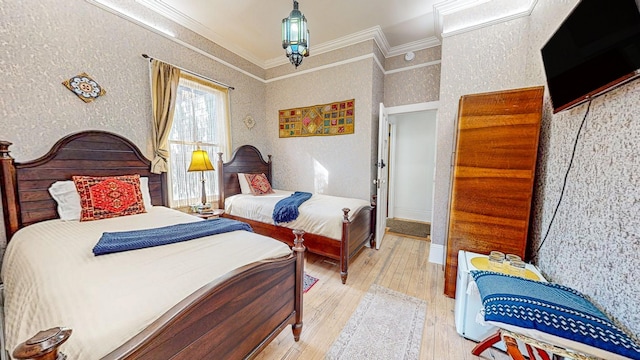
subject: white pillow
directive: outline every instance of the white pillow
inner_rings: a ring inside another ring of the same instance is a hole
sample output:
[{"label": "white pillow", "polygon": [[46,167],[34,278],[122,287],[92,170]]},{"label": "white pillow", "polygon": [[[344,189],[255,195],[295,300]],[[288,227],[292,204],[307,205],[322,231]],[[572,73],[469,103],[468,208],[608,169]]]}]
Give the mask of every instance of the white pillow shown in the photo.
[{"label": "white pillow", "polygon": [[251,188],[246,178],[244,173],[237,173],[242,195],[243,194],[252,194]]},{"label": "white pillow", "polygon": [[48,190],[51,195],[56,202],[58,206],[57,208],[58,214],[61,220],[79,220],[81,213],[81,200],[73,181],[57,181],[50,186]]},{"label": "white pillow", "polygon": [[148,182],[148,177],[140,177],[140,189],[142,193],[143,201],[144,207],[145,205],[145,211],[149,209],[153,206],[151,200],[150,192]]},{"label": "white pillow", "polygon": [[[58,181],[53,183],[48,190],[51,195],[58,205],[57,210],[61,220],[80,220],[81,210],[80,197],[73,181],[69,180],[67,181]],[[146,210],[150,209],[152,206],[148,183],[148,177],[140,177],[140,189],[142,194],[144,206]]]}]

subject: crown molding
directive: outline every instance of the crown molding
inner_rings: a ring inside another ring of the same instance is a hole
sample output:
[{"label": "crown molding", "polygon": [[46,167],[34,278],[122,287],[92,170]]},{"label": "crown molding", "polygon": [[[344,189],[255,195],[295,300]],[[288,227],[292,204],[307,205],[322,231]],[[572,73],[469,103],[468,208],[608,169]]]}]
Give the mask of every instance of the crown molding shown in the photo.
[{"label": "crown molding", "polygon": [[123,19],[139,25],[155,33],[165,37],[171,38],[175,38],[176,34],[168,29],[157,26],[152,24],[145,20],[140,18],[133,14],[123,9],[117,7],[113,5],[102,0],[85,0],[86,2],[91,4]]},{"label": "crown molding", "polygon": [[[398,72],[410,70],[421,67],[439,64],[440,60],[427,63],[394,70],[386,71],[376,55],[372,53],[324,65],[310,69],[296,72],[267,80],[244,70],[215,56],[204,50],[183,41],[174,36],[171,32],[161,29],[127,13],[107,3],[103,0],[84,0],[91,4],[117,16],[125,20],[142,27],[154,33],[219,63],[265,84],[271,82],[301,75],[362,60],[372,58],[382,73],[386,75]],[[377,42],[387,43],[381,31],[378,32],[384,38],[375,40]],[[424,46],[424,42],[416,42],[416,46]],[[360,38],[359,42],[364,41]],[[336,49],[326,50],[331,51]]]},{"label": "crown molding", "polygon": [[425,49],[441,45],[441,41],[435,36],[434,36],[420,40],[390,48],[385,57],[391,57],[401,55],[406,53],[410,51],[416,51]]},{"label": "crown molding", "polygon": [[[159,0],[135,0],[139,3],[159,14],[201,35],[228,50],[262,68],[267,69],[285,64],[289,62],[285,56],[281,56],[265,61],[261,60],[245,49],[237,46],[233,43],[228,41],[212,30],[201,23],[169,6]],[[317,55],[329,52],[359,43],[364,41],[373,39],[382,52],[385,57],[395,56],[410,51],[415,51],[431,47],[440,45],[440,40],[434,37],[421,40],[391,48],[380,26],[376,26],[337,39],[313,46],[310,50],[312,54]]]},{"label": "crown molding", "polygon": [[434,24],[436,36],[440,38],[443,31],[444,20],[444,16],[451,14],[490,1],[491,0],[451,0],[438,3],[433,5],[434,11]]},{"label": "crown molding", "polygon": [[[336,50],[359,43],[364,41],[373,39],[386,58],[389,51],[389,45],[384,34],[379,26],[375,26],[331,41],[316,45],[315,45],[310,48],[310,53],[314,55],[318,55]],[[265,62],[265,69],[282,65],[288,63],[288,58],[281,56],[278,57]]]},{"label": "crown molding", "polygon": [[447,37],[469,32],[483,28],[502,23],[512,20],[524,17],[530,16],[538,0],[534,0],[530,6],[530,7],[522,11],[517,12],[493,19],[458,29],[442,34],[442,37]]},{"label": "crown molding", "polygon": [[167,5],[161,1],[157,0],[136,0],[136,2],[143,5],[153,11],[181,25],[210,40],[220,46],[224,48],[262,68],[266,68],[264,62],[245,49],[237,46],[233,43],[224,39],[223,37],[208,27],[172,7]]},{"label": "crown molding", "polygon": [[[400,55],[410,51],[416,51],[441,45],[440,40],[435,37],[431,37],[394,47],[390,47],[386,38],[380,26],[376,26],[371,28],[330,41],[312,47],[311,52],[313,55],[317,55],[333,51],[359,43],[368,40],[374,40],[385,58]],[[278,57],[265,62],[266,69],[289,63],[286,57]]]},{"label": "crown molding", "polygon": [[254,79],[265,83],[264,79],[240,68],[217,57],[204,50],[178,39],[173,33],[161,29],[127,13],[126,13],[110,4],[105,3],[103,0],[84,0],[88,3],[130,22],[148,30],[173,42],[200,54],[208,58]]},{"label": "crown molding", "polygon": [[[225,49],[263,69],[267,69],[289,63],[285,55],[265,61],[261,60],[245,49],[237,46],[233,43],[226,40],[217,33],[201,23],[169,6],[160,0],[134,0],[138,3],[158,14],[204,37]],[[333,51],[360,43],[367,40],[374,40],[385,58],[399,55],[411,51],[416,51],[441,45],[440,38],[432,37],[393,47],[390,46],[380,26],[375,26],[331,41],[316,45],[311,48],[311,53],[317,55]],[[173,37],[173,40],[182,44],[187,44],[177,39],[174,34],[158,28],[130,15],[102,0],[85,0],[117,15],[139,24],[152,31]],[[477,2],[490,0],[455,0],[455,2]],[[189,44],[189,48],[196,48]],[[198,48],[199,52],[204,52]]]},{"label": "crown molding", "polygon": [[538,0],[531,0],[529,7],[524,10],[516,12],[492,19],[480,21],[474,24],[462,27],[446,33],[443,32],[444,26],[444,16],[476,6],[493,0],[454,0],[447,2],[439,3],[434,5],[434,23],[436,35],[441,39],[447,37],[476,30],[523,17],[530,16],[538,2]]}]

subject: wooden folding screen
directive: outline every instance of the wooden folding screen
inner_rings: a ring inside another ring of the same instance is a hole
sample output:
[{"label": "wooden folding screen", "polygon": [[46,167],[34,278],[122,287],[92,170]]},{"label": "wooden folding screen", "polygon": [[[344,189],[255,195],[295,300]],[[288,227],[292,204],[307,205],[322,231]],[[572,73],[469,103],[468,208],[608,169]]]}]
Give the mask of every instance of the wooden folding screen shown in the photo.
[{"label": "wooden folding screen", "polygon": [[538,143],[544,87],[537,87],[481,94],[467,95],[460,98],[450,208],[444,293],[452,298],[455,294],[458,252],[464,250],[487,254],[493,250],[519,255],[524,259],[525,255]]}]

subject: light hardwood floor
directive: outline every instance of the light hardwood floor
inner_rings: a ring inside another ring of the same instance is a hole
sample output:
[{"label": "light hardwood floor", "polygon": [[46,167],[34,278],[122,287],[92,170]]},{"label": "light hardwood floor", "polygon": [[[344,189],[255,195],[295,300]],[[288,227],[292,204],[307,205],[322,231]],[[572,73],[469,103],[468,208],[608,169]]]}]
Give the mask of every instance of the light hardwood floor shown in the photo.
[{"label": "light hardwood floor", "polygon": [[[338,265],[334,262],[325,258],[307,253],[305,268],[307,273],[320,279],[304,296],[303,327],[302,334],[299,342],[294,342],[290,328],[286,329],[258,355],[257,359],[267,360],[276,359],[324,359],[324,355],[338,336],[369,287],[374,283],[427,301],[427,313],[421,347],[420,360],[431,360],[450,359],[455,360],[492,359],[505,360],[510,359],[505,353],[493,348],[484,352],[481,357],[471,356],[471,350],[477,343],[465,339],[456,332],[454,321],[454,300],[443,295],[444,277],[443,267],[428,262],[430,242],[387,233],[379,250],[365,249],[350,263],[348,280],[346,285],[341,284]],[[384,339],[371,339],[371,341],[380,341]]]}]

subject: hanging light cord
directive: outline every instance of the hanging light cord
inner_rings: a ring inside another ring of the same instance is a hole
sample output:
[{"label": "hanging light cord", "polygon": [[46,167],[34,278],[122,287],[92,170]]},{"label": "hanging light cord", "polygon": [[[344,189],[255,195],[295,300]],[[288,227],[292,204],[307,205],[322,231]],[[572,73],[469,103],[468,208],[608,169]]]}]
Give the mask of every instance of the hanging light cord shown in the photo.
[{"label": "hanging light cord", "polygon": [[579,128],[573,145],[573,149],[570,160],[569,164],[565,173],[562,187],[561,191],[560,196],[549,224],[546,231],[545,235],[543,239],[532,256],[532,260],[538,256],[540,250],[547,239],[552,225],[557,213],[563,197],[567,183],[568,176],[572,166],[576,151],[579,138],[582,130],[586,121],[590,108],[592,100],[589,100],[587,108]]}]

